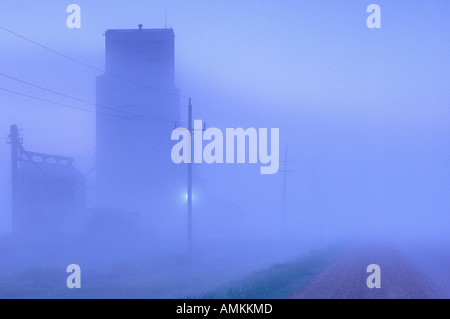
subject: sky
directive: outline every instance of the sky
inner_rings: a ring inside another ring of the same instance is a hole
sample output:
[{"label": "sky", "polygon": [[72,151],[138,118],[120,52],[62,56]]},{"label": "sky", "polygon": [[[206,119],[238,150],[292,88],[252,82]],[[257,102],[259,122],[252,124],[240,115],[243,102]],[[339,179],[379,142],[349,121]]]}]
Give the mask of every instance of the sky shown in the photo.
[{"label": "sky", "polygon": [[[441,220],[447,220],[449,183],[450,128],[448,124],[450,99],[450,52],[449,23],[450,5],[449,1],[376,1],[382,11],[382,29],[368,29],[366,7],[373,2],[360,0],[300,1],[139,1],[44,1],[3,0],[0,4],[0,25],[43,45],[101,69],[104,65],[104,33],[107,29],[136,28],[140,22],[147,28],[160,28],[166,26],[173,27],[176,37],[176,82],[183,96],[192,96],[194,105],[194,116],[216,127],[280,127],[282,149],[288,143],[290,156],[295,159],[288,181],[288,207],[291,212],[314,212],[301,215],[319,229],[327,220],[343,230],[342,220],[366,221],[375,232],[378,226],[393,229],[399,220],[417,226],[426,222],[439,226]],[[33,150],[75,156],[81,171],[87,172],[95,162],[95,114],[36,101],[0,90],[0,132],[7,136],[10,124],[16,123],[23,129],[24,145]],[[95,79],[100,73],[67,60],[0,29],[0,72],[27,81],[91,101],[95,101]],[[279,190],[275,197],[271,185],[280,190],[282,179],[256,177],[241,181],[245,186],[241,195],[233,194],[233,198],[245,206],[252,196],[248,189],[261,182],[265,189],[261,193],[271,195],[257,202],[258,206],[279,207]],[[0,150],[1,201],[0,230],[8,230],[9,180],[9,150],[6,144]],[[92,110],[91,106],[54,96],[0,76],[0,87]],[[66,8],[71,2],[81,6],[82,29],[68,29]],[[207,168],[198,176],[207,185],[217,183],[207,178],[213,168]],[[236,168],[252,176],[254,169]],[[231,191],[232,181],[221,190]],[[188,102],[182,98],[182,108]]]}]

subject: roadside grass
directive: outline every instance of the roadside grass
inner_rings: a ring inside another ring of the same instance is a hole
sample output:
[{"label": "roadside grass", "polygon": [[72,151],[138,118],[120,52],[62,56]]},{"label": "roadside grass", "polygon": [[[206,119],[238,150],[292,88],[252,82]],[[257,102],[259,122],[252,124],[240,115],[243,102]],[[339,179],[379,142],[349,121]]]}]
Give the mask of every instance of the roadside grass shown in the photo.
[{"label": "roadside grass", "polygon": [[232,282],[226,285],[221,286],[216,289],[197,296],[189,296],[183,298],[192,299],[283,299],[288,298],[308,284],[332,262],[339,256],[339,249],[329,248],[327,249],[313,252],[306,256],[293,261],[281,264],[275,264],[269,268],[256,272],[244,278]]},{"label": "roadside grass", "polygon": [[[181,298],[228,299],[261,299],[288,298],[308,284],[332,262],[340,255],[340,249],[330,248],[314,251],[290,262],[275,264],[268,268],[244,275],[246,270],[237,268],[234,259],[232,275],[227,266],[212,267],[208,264],[179,263],[172,267],[179,258],[161,259],[157,265],[148,263],[147,259],[138,259],[139,265],[131,261],[106,263],[105,267],[101,266],[84,268],[82,276],[83,280],[82,289],[67,289],[66,284],[67,274],[65,270],[67,262],[56,258],[51,264],[42,262],[45,258],[36,258],[32,249],[18,244],[0,241],[0,248],[0,299],[43,298],[75,299],[80,298],[102,299],[107,298],[177,298]],[[245,262],[247,271],[253,263],[249,257]],[[236,273],[241,274],[239,279],[226,281],[230,278],[236,278]],[[30,260],[23,257],[28,256]]]}]

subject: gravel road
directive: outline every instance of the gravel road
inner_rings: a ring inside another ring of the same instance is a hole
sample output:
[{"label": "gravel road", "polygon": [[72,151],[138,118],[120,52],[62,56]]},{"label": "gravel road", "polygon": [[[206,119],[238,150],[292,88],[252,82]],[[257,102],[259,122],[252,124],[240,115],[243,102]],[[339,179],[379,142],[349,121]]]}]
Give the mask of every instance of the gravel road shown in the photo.
[{"label": "gravel road", "polygon": [[[438,297],[430,287],[419,274],[408,263],[401,253],[393,248],[388,247],[368,248],[365,249],[354,249],[343,256],[331,265],[308,285],[293,295],[292,298],[297,299],[396,299],[426,299]],[[371,264],[378,264],[381,269],[381,289],[369,289],[366,284],[366,280],[370,274],[366,272],[367,266]]]}]

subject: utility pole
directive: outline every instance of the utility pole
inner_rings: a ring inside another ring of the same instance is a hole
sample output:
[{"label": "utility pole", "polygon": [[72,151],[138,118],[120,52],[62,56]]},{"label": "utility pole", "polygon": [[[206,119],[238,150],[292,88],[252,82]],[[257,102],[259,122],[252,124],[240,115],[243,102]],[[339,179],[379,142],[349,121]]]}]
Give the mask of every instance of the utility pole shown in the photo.
[{"label": "utility pole", "polygon": [[284,160],[280,162],[284,163],[283,178],[283,188],[282,207],[282,214],[283,218],[285,216],[286,200],[286,189],[287,173],[289,173],[293,172],[292,170],[288,170],[288,168],[287,166],[289,162],[294,162],[288,160],[288,149],[286,144],[285,149],[285,153]]},{"label": "utility pole", "polygon": [[193,152],[194,142],[195,138],[194,137],[195,131],[200,131],[204,132],[206,129],[206,123],[203,123],[203,127],[196,130],[193,125],[192,104],[191,98],[189,98],[188,113],[188,130],[190,133],[190,139],[191,144],[190,151],[190,160],[188,164],[187,199],[187,207],[188,219],[187,223],[188,231],[188,242],[189,254],[193,253],[192,252],[192,232],[193,234],[192,227],[192,223],[193,225],[192,219],[193,215],[192,208],[192,199],[193,201],[192,192],[192,174],[194,158]]},{"label": "utility pole", "polygon": [[193,151],[192,153],[193,145],[193,137],[192,114],[192,107],[191,98],[189,98],[188,115],[188,129],[190,133],[191,142],[190,153],[190,160],[188,164],[188,170],[187,193],[187,210],[188,218],[187,222],[188,232],[188,243],[189,255],[192,251],[192,173]]},{"label": "utility pole", "polygon": [[12,176],[11,174],[12,198],[12,230],[15,235],[18,231],[18,219],[19,221],[18,214],[18,153],[20,148],[19,131],[16,125],[11,125],[10,130],[9,140],[9,144],[11,144],[11,170]]}]

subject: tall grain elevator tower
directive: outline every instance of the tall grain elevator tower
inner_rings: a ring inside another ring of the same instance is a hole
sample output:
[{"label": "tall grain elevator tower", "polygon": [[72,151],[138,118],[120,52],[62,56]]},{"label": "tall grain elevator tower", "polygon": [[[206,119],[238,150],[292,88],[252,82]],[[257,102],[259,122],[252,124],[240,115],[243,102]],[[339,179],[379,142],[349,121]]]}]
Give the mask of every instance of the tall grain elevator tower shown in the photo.
[{"label": "tall grain elevator tower", "polygon": [[184,177],[177,166],[171,160],[171,133],[180,117],[180,102],[179,91],[175,85],[174,33],[172,29],[143,29],[141,24],[138,29],[107,30],[105,34],[106,44],[106,59],[105,74],[97,78],[96,159],[96,169],[97,181],[96,186],[98,207],[131,211],[138,211],[142,214],[163,214],[175,208],[175,204],[180,197]]}]

